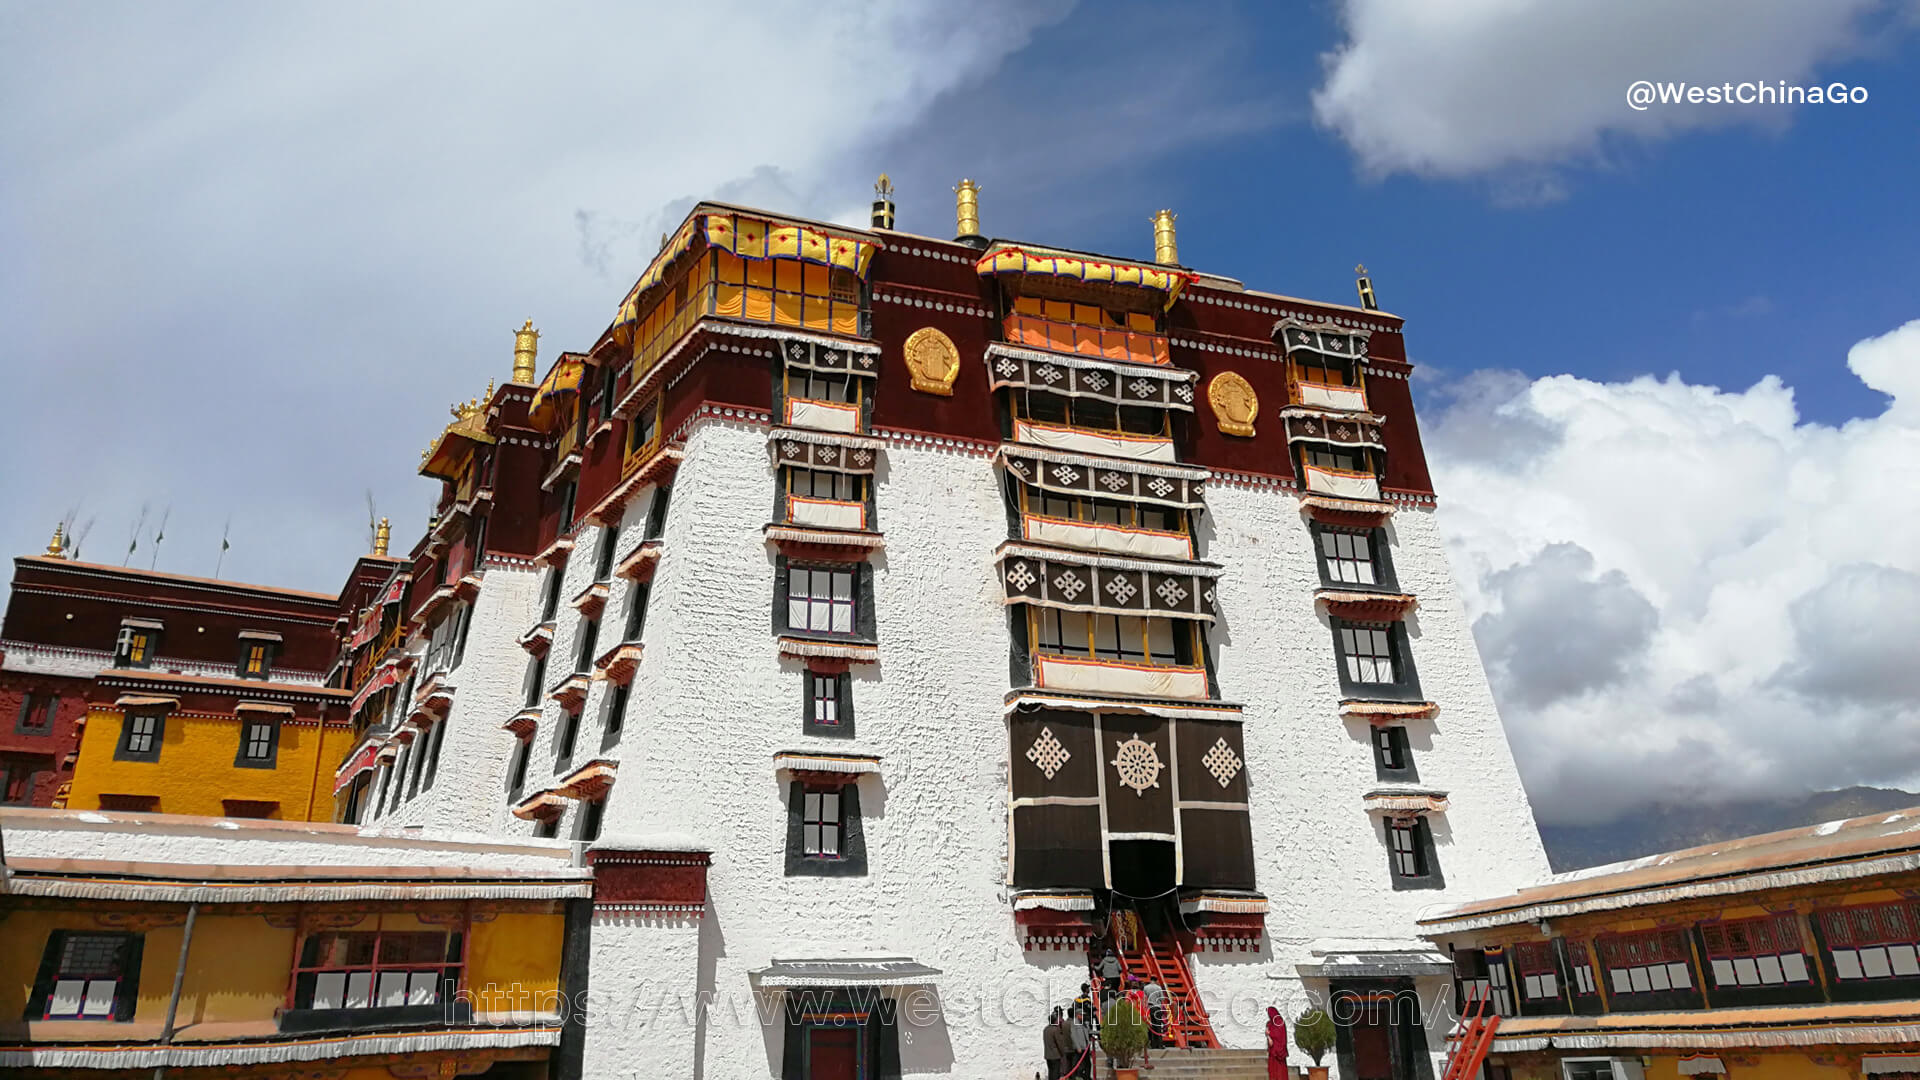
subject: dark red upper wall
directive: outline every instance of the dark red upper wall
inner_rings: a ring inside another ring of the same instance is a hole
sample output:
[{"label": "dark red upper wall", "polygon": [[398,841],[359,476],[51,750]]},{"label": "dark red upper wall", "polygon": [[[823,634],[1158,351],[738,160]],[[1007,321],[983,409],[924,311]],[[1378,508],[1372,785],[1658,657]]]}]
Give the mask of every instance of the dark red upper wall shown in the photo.
[{"label": "dark red upper wall", "polygon": [[241,630],[281,633],[283,640],[276,666],[325,673],[335,659],[338,597],[33,556],[15,558],[15,576],[1,635],[11,641],[112,652],[124,617],[155,619],[165,624],[158,656],[220,664],[237,664]]}]

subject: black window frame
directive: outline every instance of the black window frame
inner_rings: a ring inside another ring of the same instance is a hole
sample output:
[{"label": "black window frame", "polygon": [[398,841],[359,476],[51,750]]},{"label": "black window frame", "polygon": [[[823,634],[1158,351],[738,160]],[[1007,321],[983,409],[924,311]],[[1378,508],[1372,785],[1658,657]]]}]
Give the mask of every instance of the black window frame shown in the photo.
[{"label": "black window frame", "polygon": [[1376,769],[1376,779],[1384,781],[1412,782],[1418,780],[1418,773],[1410,746],[1406,726],[1399,724],[1374,724],[1369,733]]},{"label": "black window frame", "polygon": [[[36,778],[40,772],[49,770],[39,767],[34,757],[0,757],[0,805],[15,806],[32,805]],[[17,785],[18,797],[11,795]]]},{"label": "black window frame", "polygon": [[[242,636],[239,640],[239,654],[236,664],[236,678],[248,680],[266,681],[270,679],[277,652],[274,642],[265,639]],[[255,650],[259,650],[261,663],[259,672],[251,672],[249,668]]]},{"label": "black window frame", "polygon": [[[855,716],[852,693],[852,680],[850,671],[830,672],[809,668],[802,671],[802,708],[803,734],[833,738],[851,738],[855,736]],[[831,684],[836,720],[830,723],[818,719],[816,706],[823,684]]]},{"label": "black window frame", "polygon": [[[1423,889],[1443,889],[1445,885],[1434,844],[1430,822],[1425,815],[1389,816],[1383,819],[1383,836],[1393,890],[1400,891]],[[1396,832],[1404,828],[1413,842],[1410,852],[1404,852],[1396,846]],[[1417,873],[1403,872],[1401,855],[1409,853],[1415,858]]]},{"label": "black window frame", "polygon": [[[277,717],[266,716],[256,719],[259,714],[242,714],[239,726],[239,741],[234,762],[235,768],[274,769],[277,765],[277,754],[280,742],[281,724]],[[267,728],[267,743],[265,756],[254,757],[250,754],[254,741],[254,730],[257,726]]]},{"label": "black window frame", "polygon": [[49,1017],[47,1013],[62,972],[67,942],[74,938],[117,939],[116,983],[112,1009],[107,1019],[113,1022],[127,1022],[133,1019],[139,996],[140,971],[144,952],[144,934],[121,931],[75,930],[59,929],[50,932],[35,976],[25,1016],[30,1021],[56,1023],[68,1021],[99,1022],[101,1018],[82,1015],[70,1017]]},{"label": "black window frame", "polygon": [[[791,561],[784,555],[777,559],[772,619],[774,633],[782,635],[823,640],[872,643],[876,641],[872,566],[866,562],[841,562],[813,560]],[[793,570],[852,573],[853,628],[851,632],[824,631],[792,626],[788,618]]]},{"label": "black window frame", "polygon": [[627,591],[627,612],[621,643],[640,643],[642,639],[651,585],[651,581],[639,581],[633,583]]},{"label": "black window frame", "polygon": [[607,695],[602,724],[602,749],[606,748],[617,742],[624,730],[627,709],[630,705],[632,688],[630,684],[619,684]]},{"label": "black window frame", "polygon": [[[1329,620],[1342,699],[1350,700],[1421,701],[1423,697],[1405,623],[1399,619],[1386,622],[1350,620],[1330,616]],[[1386,631],[1390,658],[1394,666],[1395,682],[1359,682],[1352,675],[1343,631]]]},{"label": "black window frame", "polygon": [[540,706],[545,689],[546,672],[548,665],[549,652],[542,652],[529,658],[527,671],[523,679],[523,710]]},{"label": "black window frame", "polygon": [[643,528],[642,542],[661,539],[663,535],[670,507],[673,488],[671,484],[661,484],[655,488],[650,501],[646,520]]},{"label": "black window frame", "polygon": [[[163,742],[168,714],[165,710],[145,709],[134,709],[123,712],[121,733],[114,756],[115,760],[152,763],[159,760]],[[154,721],[152,732],[138,732],[136,721],[150,719]],[[138,750],[132,749],[136,735],[149,739],[147,748]]]},{"label": "black window frame", "polygon": [[429,740],[427,758],[420,790],[425,791],[431,790],[437,775],[437,769],[440,758],[441,747],[449,721],[442,719],[434,723],[430,729],[423,737]]},{"label": "black window frame", "polygon": [[596,550],[595,576],[593,580],[597,583],[605,583],[611,580],[617,546],[621,533],[620,526],[616,524],[602,528],[599,539],[600,543]]},{"label": "black window frame", "polygon": [[534,837],[544,839],[554,839],[558,837],[560,818],[559,814],[540,818],[536,823],[534,831]]},{"label": "black window frame", "polygon": [[583,616],[576,625],[576,650],[575,663],[571,673],[575,675],[592,673],[597,641],[599,635],[600,619]]},{"label": "black window frame", "polygon": [[581,843],[591,843],[599,839],[603,828],[606,796],[582,802],[574,828],[573,839]]},{"label": "black window frame", "polygon": [[[159,648],[162,632],[159,628],[123,623],[117,633],[113,658],[115,668],[150,669]],[[132,653],[135,638],[141,639],[142,656],[136,660]]]},{"label": "black window frame", "polygon": [[[1309,527],[1316,565],[1322,587],[1347,591],[1397,593],[1399,588],[1385,527],[1361,528],[1331,525],[1311,520]],[[1372,584],[1339,581],[1332,572],[1325,549],[1324,535],[1366,536],[1375,580]]]},{"label": "black window frame", "polygon": [[577,748],[578,736],[582,721],[584,708],[576,708],[565,713],[555,739],[554,764],[556,771],[565,768],[570,762]]},{"label": "black window frame", "polygon": [[[58,693],[50,692],[40,695],[30,690],[23,690],[20,710],[16,718],[15,734],[39,737],[48,736],[54,732],[60,698]],[[37,696],[44,696],[45,700],[44,708],[36,707]],[[37,715],[43,718],[38,724],[33,723],[31,718]]]},{"label": "black window frame", "polygon": [[[790,782],[788,804],[788,834],[785,865],[785,876],[849,877],[866,875],[869,867],[861,817],[858,783],[820,783],[795,779]],[[839,795],[839,853],[834,856],[808,855],[805,851],[805,796],[810,793],[824,794],[830,792]]]},{"label": "black window frame", "polygon": [[530,763],[532,744],[532,733],[517,739],[517,744],[510,758],[507,779],[507,790],[510,802],[518,802],[521,794],[524,790]]},{"label": "black window frame", "polygon": [[539,623],[544,624],[554,622],[556,618],[565,576],[566,563],[562,561],[554,565],[549,571],[549,575],[544,583],[541,612]]}]

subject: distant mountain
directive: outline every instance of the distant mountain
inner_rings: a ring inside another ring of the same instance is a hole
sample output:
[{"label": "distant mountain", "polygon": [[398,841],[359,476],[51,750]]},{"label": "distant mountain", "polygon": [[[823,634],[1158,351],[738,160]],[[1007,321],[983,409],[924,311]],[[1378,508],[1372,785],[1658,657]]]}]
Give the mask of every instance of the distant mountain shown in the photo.
[{"label": "distant mountain", "polygon": [[1920,806],[1920,793],[1871,787],[1854,787],[1793,798],[1744,801],[1710,805],[1653,804],[1610,823],[1584,826],[1543,825],[1540,830],[1553,871],[1559,873],[1745,836]]}]

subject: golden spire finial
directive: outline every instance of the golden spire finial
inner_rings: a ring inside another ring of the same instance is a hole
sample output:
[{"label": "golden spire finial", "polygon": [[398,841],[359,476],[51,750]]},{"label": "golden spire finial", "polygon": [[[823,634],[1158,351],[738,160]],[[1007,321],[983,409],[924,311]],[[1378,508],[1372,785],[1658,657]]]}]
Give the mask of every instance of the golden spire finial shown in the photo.
[{"label": "golden spire finial", "polygon": [[895,209],[893,199],[894,189],[888,174],[882,173],[875,184],[870,220],[871,227],[878,229],[893,229],[895,220]]},{"label": "golden spire finial", "polygon": [[1377,300],[1372,283],[1364,264],[1356,264],[1355,271],[1357,277],[1356,286],[1363,309],[1371,311],[1378,310]]},{"label": "golden spire finial", "polygon": [[376,556],[384,556],[388,555],[390,543],[391,531],[390,523],[388,518],[382,516],[375,530],[373,553]]},{"label": "golden spire finial", "polygon": [[53,558],[65,558],[65,546],[64,523],[57,523],[50,542],[45,554]]},{"label": "golden spire finial", "polygon": [[1175,226],[1176,214],[1169,209],[1161,209],[1151,219],[1154,229],[1155,262],[1164,265],[1179,265],[1177,248]]},{"label": "golden spire finial", "polygon": [[970,179],[963,178],[955,188],[956,198],[956,239],[964,240],[980,237],[978,203],[979,185]]},{"label": "golden spire finial", "polygon": [[532,322],[529,317],[520,330],[515,332],[515,341],[512,383],[524,385],[533,385],[536,381],[536,361],[539,332],[533,328]]}]

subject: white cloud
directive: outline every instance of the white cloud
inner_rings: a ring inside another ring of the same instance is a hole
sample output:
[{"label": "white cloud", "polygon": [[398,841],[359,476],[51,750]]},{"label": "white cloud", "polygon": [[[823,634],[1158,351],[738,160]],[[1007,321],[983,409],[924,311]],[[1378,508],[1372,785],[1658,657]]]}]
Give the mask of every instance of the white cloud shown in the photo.
[{"label": "white cloud", "polygon": [[1659,0],[1341,0],[1344,41],[1324,57],[1326,78],[1313,97],[1316,119],[1346,141],[1366,171],[1452,178],[1499,174],[1496,195],[1508,202],[1547,201],[1564,192],[1551,168],[1563,162],[1597,159],[1612,135],[1654,140],[1690,130],[1734,124],[1784,125],[1788,110],[1771,106],[1656,106],[1639,113],[1626,106],[1626,87],[1636,80],[1712,85],[1749,80],[1800,82],[1858,44],[1872,13],[1886,9],[1887,0],[1692,0],[1680,4]]},{"label": "white cloud", "polygon": [[1920,773],[1920,652],[1920,499],[1920,320],[1854,346],[1847,359],[1852,374],[1893,399],[1883,414],[1837,427],[1799,422],[1791,391],[1771,375],[1738,392],[1644,377],[1623,384],[1483,373],[1448,389],[1428,442],[1451,553],[1534,804],[1546,821],[1590,820],[1644,799],[1701,800],[1867,783],[1911,783]]}]

